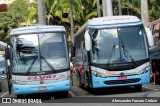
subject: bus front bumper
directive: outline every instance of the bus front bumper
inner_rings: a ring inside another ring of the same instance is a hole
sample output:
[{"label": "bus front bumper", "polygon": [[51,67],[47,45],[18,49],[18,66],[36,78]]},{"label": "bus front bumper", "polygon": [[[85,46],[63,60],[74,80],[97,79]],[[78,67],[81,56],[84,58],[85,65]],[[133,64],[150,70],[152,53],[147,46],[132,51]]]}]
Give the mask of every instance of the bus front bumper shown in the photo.
[{"label": "bus front bumper", "polygon": [[128,78],[125,80],[118,80],[118,77],[109,77],[105,78],[97,77],[92,74],[92,87],[95,88],[102,88],[109,87],[124,86],[130,86],[144,84],[149,84],[150,82],[150,71],[147,71],[149,72],[139,75],[135,75],[125,76]]},{"label": "bus front bumper", "polygon": [[29,94],[40,93],[55,92],[65,91],[69,91],[71,89],[70,80],[68,80],[64,81],[55,83],[44,84],[28,85],[23,85],[13,84],[13,90],[15,95]]}]

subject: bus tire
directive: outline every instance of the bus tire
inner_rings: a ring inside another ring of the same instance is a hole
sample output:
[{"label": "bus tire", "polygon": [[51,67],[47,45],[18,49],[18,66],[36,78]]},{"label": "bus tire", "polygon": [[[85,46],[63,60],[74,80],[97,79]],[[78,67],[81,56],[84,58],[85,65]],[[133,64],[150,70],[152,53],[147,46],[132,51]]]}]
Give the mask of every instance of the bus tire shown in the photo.
[{"label": "bus tire", "polygon": [[63,97],[66,98],[68,97],[68,91],[63,91],[65,92],[62,92]]},{"label": "bus tire", "polygon": [[84,79],[84,83],[83,86],[84,84],[84,89],[86,89],[87,91],[88,87],[87,77],[88,79],[87,74],[85,71]]},{"label": "bus tire", "polygon": [[137,91],[142,91],[142,84],[138,85],[134,85],[134,89]]}]

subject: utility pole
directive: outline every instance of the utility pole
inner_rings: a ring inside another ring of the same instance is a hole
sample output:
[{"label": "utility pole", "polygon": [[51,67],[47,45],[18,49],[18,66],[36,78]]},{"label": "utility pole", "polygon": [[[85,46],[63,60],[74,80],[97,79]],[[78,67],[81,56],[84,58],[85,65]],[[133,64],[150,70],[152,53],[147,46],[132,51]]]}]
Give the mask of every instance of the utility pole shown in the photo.
[{"label": "utility pole", "polygon": [[113,16],[112,2],[112,0],[102,0],[103,8],[103,17],[108,16]]},{"label": "utility pole", "polygon": [[46,19],[45,16],[46,18],[46,13],[45,4],[44,0],[39,0],[37,1],[38,3],[38,23],[41,25],[46,25]]},{"label": "utility pole", "polygon": [[68,0],[70,1],[70,18],[71,30],[70,35],[71,33],[72,44],[74,44],[74,30],[73,19],[72,6],[72,0]]},{"label": "utility pole", "polygon": [[101,17],[101,13],[100,4],[99,0],[97,0],[97,9],[98,17]]},{"label": "utility pole", "polygon": [[121,0],[118,0],[118,5],[119,15],[122,15],[122,11],[121,4]]}]

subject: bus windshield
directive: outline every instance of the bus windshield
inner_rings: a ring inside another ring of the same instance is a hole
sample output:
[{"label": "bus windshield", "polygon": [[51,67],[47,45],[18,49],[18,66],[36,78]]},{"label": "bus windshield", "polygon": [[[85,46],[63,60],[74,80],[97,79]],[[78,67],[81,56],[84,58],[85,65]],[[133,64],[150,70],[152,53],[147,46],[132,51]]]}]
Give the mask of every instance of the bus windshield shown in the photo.
[{"label": "bus windshield", "polygon": [[93,63],[102,64],[115,64],[122,63],[139,61],[141,60],[148,59],[148,54],[147,43],[146,34],[144,30],[143,26],[135,26],[133,27],[124,27],[108,29],[94,29],[90,30],[90,34],[92,39],[92,53],[91,51],[92,57],[92,61]]},{"label": "bus windshield", "polygon": [[69,68],[68,57],[65,38],[65,34],[66,33],[62,32],[54,33],[45,33],[35,34],[19,35],[12,37],[12,40],[11,40],[13,47],[13,72],[16,73],[23,73],[42,72],[53,72],[55,73],[63,69],[65,69]]}]

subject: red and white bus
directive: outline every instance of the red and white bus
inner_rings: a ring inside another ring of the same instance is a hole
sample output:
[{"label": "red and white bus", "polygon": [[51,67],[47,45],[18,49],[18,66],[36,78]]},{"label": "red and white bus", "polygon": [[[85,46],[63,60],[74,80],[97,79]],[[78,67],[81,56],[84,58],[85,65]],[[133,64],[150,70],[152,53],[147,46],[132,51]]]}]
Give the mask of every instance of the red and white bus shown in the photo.
[{"label": "red and white bus", "polygon": [[7,70],[9,81],[8,79],[9,85],[9,91],[11,91],[11,85],[13,86],[13,90],[14,94],[21,97],[22,95],[27,94],[41,93],[50,92],[63,92],[63,94],[67,96],[68,92],[71,88],[70,79],[70,72],[69,59],[67,46],[66,39],[65,28],[62,26],[54,26],[40,25],[38,26],[32,26],[14,29],[10,31],[10,42],[7,46],[6,50]]}]

